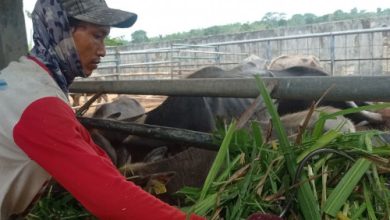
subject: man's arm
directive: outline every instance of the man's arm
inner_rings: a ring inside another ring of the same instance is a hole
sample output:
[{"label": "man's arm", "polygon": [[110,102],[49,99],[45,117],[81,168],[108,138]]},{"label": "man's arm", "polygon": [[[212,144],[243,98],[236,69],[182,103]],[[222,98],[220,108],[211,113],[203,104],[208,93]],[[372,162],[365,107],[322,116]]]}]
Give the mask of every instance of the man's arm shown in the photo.
[{"label": "man's arm", "polygon": [[[86,129],[77,121],[71,108],[59,98],[53,97],[39,99],[32,103],[24,112],[14,129],[14,141],[29,157],[40,165],[94,215],[101,219],[162,219],[185,219],[185,213],[159,200],[124,178],[113,165],[107,156],[91,139]],[[204,219],[193,215],[191,219]]]}]

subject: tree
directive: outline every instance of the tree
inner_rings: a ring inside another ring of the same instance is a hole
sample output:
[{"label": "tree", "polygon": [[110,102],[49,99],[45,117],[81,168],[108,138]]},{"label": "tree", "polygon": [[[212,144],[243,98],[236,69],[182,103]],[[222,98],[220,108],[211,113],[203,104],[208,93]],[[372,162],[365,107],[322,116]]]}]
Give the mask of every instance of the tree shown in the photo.
[{"label": "tree", "polygon": [[133,43],[137,43],[148,42],[149,40],[148,36],[147,38],[147,33],[143,30],[138,30],[136,31],[131,34],[132,40]]},{"label": "tree", "polygon": [[342,20],[347,19],[349,18],[349,14],[344,12],[341,10],[336,10],[333,14],[333,20],[337,21],[338,20]]},{"label": "tree", "polygon": [[303,15],[299,14],[294,14],[290,19],[288,22],[289,25],[291,26],[295,26],[304,25],[305,23],[305,19]]},{"label": "tree", "polygon": [[210,27],[209,27],[205,29],[204,30],[204,35],[207,36],[216,35],[221,33],[221,26],[212,26]]},{"label": "tree", "polygon": [[305,24],[312,24],[316,22],[316,20],[317,16],[311,13],[306,13],[303,15],[304,23]]},{"label": "tree", "polygon": [[239,29],[239,31],[245,31],[243,32],[247,31],[250,31],[251,29],[251,28],[250,24],[246,23],[245,23],[241,25]]},{"label": "tree", "polygon": [[118,37],[113,37],[113,38],[109,36],[107,36],[105,40],[105,45],[108,46],[119,46],[128,44],[129,42],[124,39],[124,36]]},{"label": "tree", "polygon": [[285,23],[285,16],[286,16],[285,13],[273,12],[269,12],[265,14],[261,20],[262,23],[268,28],[278,27],[280,23]]},{"label": "tree", "polygon": [[352,10],[351,8],[350,14],[354,17],[358,15],[358,10],[355,6]]}]

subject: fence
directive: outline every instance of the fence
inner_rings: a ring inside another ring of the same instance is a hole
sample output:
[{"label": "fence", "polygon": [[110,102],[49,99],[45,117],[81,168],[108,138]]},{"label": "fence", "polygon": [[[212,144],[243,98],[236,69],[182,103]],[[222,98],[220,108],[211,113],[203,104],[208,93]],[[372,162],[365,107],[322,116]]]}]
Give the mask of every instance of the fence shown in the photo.
[{"label": "fence", "polygon": [[333,75],[390,75],[390,69],[390,27],[381,28],[334,32],[266,38],[224,42],[210,43],[201,45],[173,44],[169,47],[130,51],[122,51],[121,47],[113,48],[108,48],[107,56],[99,67],[97,75],[111,73],[120,74],[117,79],[150,79],[179,78],[188,73],[205,66],[214,65],[230,68],[240,62],[246,56],[254,54],[266,60],[285,54],[304,54],[317,56],[326,70]]},{"label": "fence", "polygon": [[107,58],[103,59],[98,71],[100,73],[107,73],[102,76],[98,76],[98,78],[104,77],[106,79],[126,79],[135,77],[143,79],[160,78],[179,78],[202,67],[210,65],[228,65],[237,64],[237,62],[231,63],[233,62],[221,63],[221,57],[235,56],[239,56],[238,60],[239,60],[249,55],[249,53],[242,53],[218,52],[218,46],[196,45],[173,44],[168,48],[159,48],[135,51],[120,51],[120,48],[108,48]]}]

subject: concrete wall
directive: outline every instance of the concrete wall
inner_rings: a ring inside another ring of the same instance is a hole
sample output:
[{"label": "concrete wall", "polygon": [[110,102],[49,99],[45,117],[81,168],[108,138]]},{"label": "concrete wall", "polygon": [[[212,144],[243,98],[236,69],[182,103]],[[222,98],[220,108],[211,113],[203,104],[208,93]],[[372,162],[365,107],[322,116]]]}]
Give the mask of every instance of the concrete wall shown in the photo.
[{"label": "concrete wall", "polygon": [[24,18],[23,11],[23,0],[0,0],[0,31],[1,29],[0,38],[0,70],[7,66],[9,62],[16,60],[21,56],[26,54],[28,49]]},{"label": "concrete wall", "polygon": [[[283,36],[315,34],[318,33],[366,29],[385,27],[390,24],[390,17],[378,17],[372,18],[318,24],[296,27],[291,27],[233,34],[198,38],[193,38],[180,40],[173,42],[166,42],[147,44],[134,44],[118,48],[121,51],[133,51],[146,50],[156,48],[170,48],[172,44],[190,44],[194,45],[207,44],[215,44],[216,48],[204,49],[197,49],[211,52],[216,50],[220,52],[230,53],[238,55],[225,55],[218,57],[214,55],[208,55],[210,59],[200,59],[199,56],[206,57],[207,55],[198,53],[197,57],[183,50],[179,52],[166,52],[144,53],[121,55],[119,58],[119,64],[140,63],[166,61],[180,61],[181,68],[186,68],[186,65],[192,65],[195,69],[199,67],[216,63],[226,64],[231,63],[238,63],[248,54],[254,54],[268,60],[283,54],[307,54],[314,55],[320,58],[322,65],[329,71],[333,71],[337,75],[350,75],[348,74],[363,75],[390,74],[390,47],[390,32],[381,32],[366,34],[357,34],[341,36],[336,36],[333,49],[330,37],[316,37],[300,39],[286,40],[272,40],[265,42],[241,43],[222,45],[217,45],[225,42],[249,40],[254,39],[275,38]],[[121,68],[120,72],[128,73],[130,72],[169,71],[179,67],[169,68],[165,68],[143,65],[143,67]],[[177,56],[194,56],[194,59],[180,60],[171,58]],[[115,68],[100,69],[99,72],[110,73],[115,72]],[[332,57],[332,50],[334,51],[335,57],[335,62],[332,66],[330,61]],[[106,57],[112,60],[118,58],[113,55]],[[226,69],[232,66],[225,65]]]}]

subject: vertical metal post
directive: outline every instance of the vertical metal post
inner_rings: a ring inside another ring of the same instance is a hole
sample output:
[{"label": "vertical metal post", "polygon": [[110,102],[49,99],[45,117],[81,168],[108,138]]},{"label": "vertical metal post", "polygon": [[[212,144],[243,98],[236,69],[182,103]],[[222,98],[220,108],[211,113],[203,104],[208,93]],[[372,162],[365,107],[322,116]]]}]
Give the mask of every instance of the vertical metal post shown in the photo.
[{"label": "vertical metal post", "polygon": [[217,52],[215,58],[215,64],[218,65],[220,64],[221,60],[221,54],[217,53],[221,51],[220,50],[219,45],[217,46],[215,46],[214,51]]},{"label": "vertical metal post", "polygon": [[193,53],[193,58],[195,61],[195,69],[198,69],[199,67],[199,59],[197,59],[198,55],[197,57],[197,53]]},{"label": "vertical metal post", "polygon": [[119,47],[118,45],[115,49],[115,60],[116,68],[115,73],[119,74],[120,70],[120,54]]},{"label": "vertical metal post", "polygon": [[374,74],[374,59],[373,61],[374,55],[374,39],[375,37],[373,32],[370,34],[368,34],[368,38],[372,38],[368,40],[370,45],[369,44],[370,54],[370,59],[371,57],[370,64],[370,75],[373,76]]},{"label": "vertical metal post", "polygon": [[149,74],[150,70],[150,66],[149,61],[150,63],[149,54],[147,53],[145,53],[145,59],[144,63],[148,63],[146,65],[146,72],[148,72]]},{"label": "vertical metal post", "polygon": [[334,74],[335,62],[335,35],[331,34],[330,37],[330,47],[331,63],[331,76],[335,75]]},{"label": "vertical metal post", "polygon": [[[181,77],[182,71],[182,58],[181,60],[182,55],[182,51],[180,49],[178,53],[177,52],[178,59],[177,63],[178,61],[178,75],[180,75]],[[173,79],[173,76],[172,77]]]},{"label": "vertical metal post", "polygon": [[170,56],[169,54],[170,60],[170,69],[171,79],[173,79],[173,75],[174,67],[175,64],[173,60],[173,53],[174,47],[172,43],[170,45]]},{"label": "vertical metal post", "polygon": [[271,60],[272,58],[272,44],[270,40],[268,40],[267,43],[266,52],[267,60]]}]

